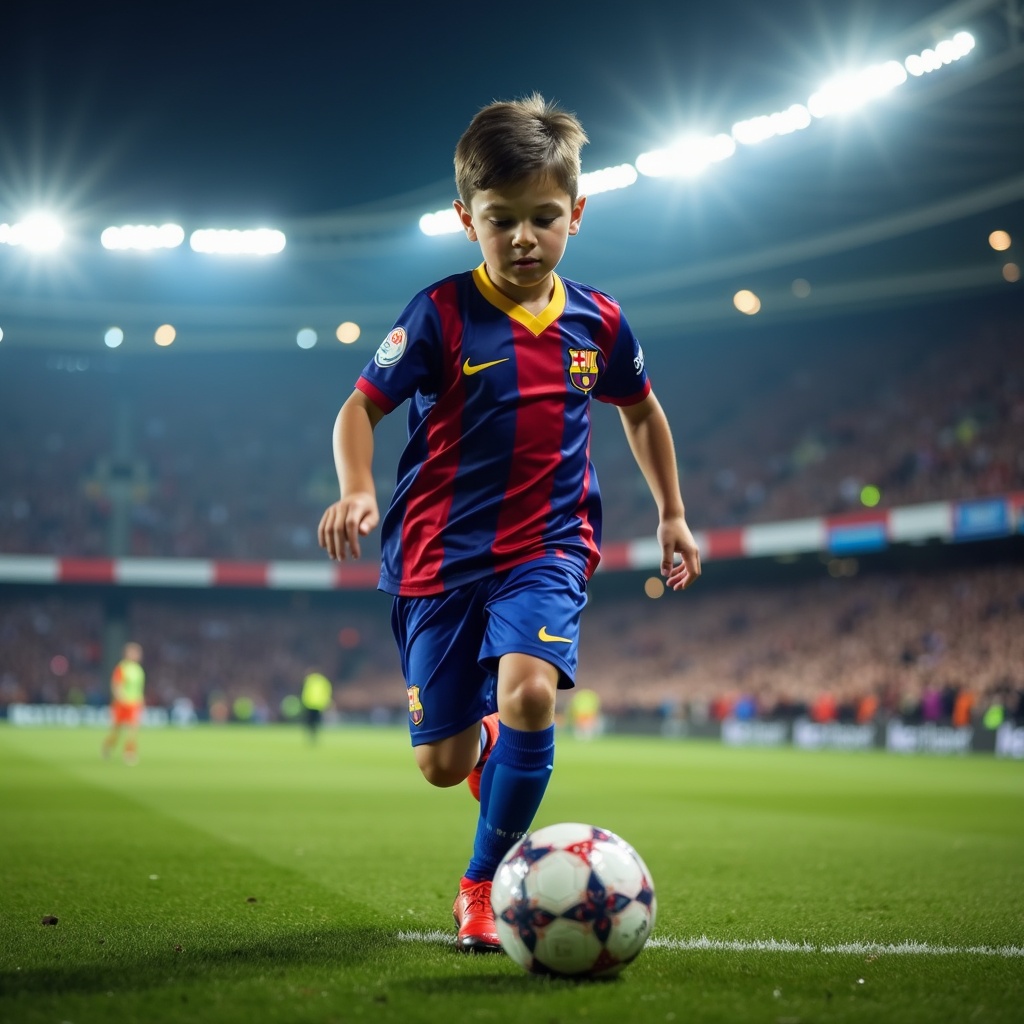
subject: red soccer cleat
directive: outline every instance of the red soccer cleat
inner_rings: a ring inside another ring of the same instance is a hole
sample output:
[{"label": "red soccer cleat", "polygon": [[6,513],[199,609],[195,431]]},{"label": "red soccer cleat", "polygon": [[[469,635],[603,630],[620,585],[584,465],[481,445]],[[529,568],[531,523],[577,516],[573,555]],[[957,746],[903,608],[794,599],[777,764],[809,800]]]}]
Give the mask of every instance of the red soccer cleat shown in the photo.
[{"label": "red soccer cleat", "polygon": [[476,800],[480,801],[480,786],[483,769],[498,737],[498,713],[493,713],[483,718],[482,723],[487,732],[488,740],[477,764],[468,776],[467,781],[469,788]]},{"label": "red soccer cleat", "polygon": [[490,899],[492,884],[490,880],[476,881],[463,877],[460,881],[459,893],[453,906],[453,917],[458,928],[457,947],[462,952],[499,952],[501,947]]}]

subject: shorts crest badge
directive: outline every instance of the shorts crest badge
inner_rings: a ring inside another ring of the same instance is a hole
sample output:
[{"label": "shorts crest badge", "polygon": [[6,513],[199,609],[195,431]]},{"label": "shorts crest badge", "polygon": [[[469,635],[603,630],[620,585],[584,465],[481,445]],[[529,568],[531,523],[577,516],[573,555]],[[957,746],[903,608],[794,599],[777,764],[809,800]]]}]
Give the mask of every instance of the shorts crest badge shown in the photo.
[{"label": "shorts crest badge", "polygon": [[415,726],[419,726],[422,722],[424,718],[424,710],[419,698],[420,687],[416,686],[411,686],[407,688],[409,704],[409,713],[410,719]]},{"label": "shorts crest badge", "polygon": [[568,350],[569,358],[569,375],[571,383],[580,391],[589,392],[596,383],[598,375],[598,351],[591,349],[570,349]]}]

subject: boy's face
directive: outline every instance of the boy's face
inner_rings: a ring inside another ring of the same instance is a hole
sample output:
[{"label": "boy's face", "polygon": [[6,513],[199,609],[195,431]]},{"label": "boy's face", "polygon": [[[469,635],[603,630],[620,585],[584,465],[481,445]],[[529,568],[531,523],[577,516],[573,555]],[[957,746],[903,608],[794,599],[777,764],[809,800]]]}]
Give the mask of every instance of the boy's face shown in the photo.
[{"label": "boy's face", "polygon": [[568,194],[547,175],[542,173],[527,179],[519,185],[476,192],[468,207],[456,199],[455,206],[469,240],[478,242],[492,283],[511,298],[519,302],[549,299],[553,272],[564,252],[568,237],[578,232],[585,202],[581,195],[573,205]]}]

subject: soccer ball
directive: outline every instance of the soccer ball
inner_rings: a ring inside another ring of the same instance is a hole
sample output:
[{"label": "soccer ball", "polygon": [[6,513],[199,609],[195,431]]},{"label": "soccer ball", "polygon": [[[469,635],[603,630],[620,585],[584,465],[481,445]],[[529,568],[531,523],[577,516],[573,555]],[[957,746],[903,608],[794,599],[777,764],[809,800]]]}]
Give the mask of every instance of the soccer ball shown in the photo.
[{"label": "soccer ball", "polygon": [[651,875],[639,855],[627,842],[608,830],[578,823],[564,823],[543,827],[527,835],[509,850],[499,865],[493,881],[491,899],[500,941],[507,954],[530,973],[578,977],[607,977],[616,975],[639,954],[655,925],[656,901]]}]

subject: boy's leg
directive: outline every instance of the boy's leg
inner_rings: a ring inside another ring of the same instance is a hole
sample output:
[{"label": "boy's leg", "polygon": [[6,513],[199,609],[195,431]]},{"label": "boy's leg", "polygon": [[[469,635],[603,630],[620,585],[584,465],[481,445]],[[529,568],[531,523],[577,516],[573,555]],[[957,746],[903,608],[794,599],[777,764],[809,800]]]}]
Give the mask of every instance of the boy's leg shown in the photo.
[{"label": "boy's leg", "polygon": [[480,723],[475,723],[452,737],[414,746],[414,753],[418,767],[426,780],[432,785],[443,788],[459,785],[469,776],[480,757]]},{"label": "boy's leg", "polygon": [[523,566],[509,572],[489,600],[487,634],[481,651],[482,663],[497,669],[498,735],[482,770],[480,784],[480,814],[472,858],[460,888],[460,898],[474,887],[487,892],[488,906],[474,918],[474,927],[460,926],[459,945],[462,949],[493,949],[499,946],[489,902],[490,884],[501,858],[529,829],[543,798],[553,768],[555,695],[560,686],[572,686],[576,668],[580,613],[586,602],[584,579],[570,568],[545,564]]},{"label": "boy's leg", "polygon": [[481,781],[484,768],[491,752],[497,740],[499,732],[499,714],[495,712],[483,718],[480,728],[480,736],[479,757],[474,767],[466,780],[472,794],[478,802],[481,798]]},{"label": "boy's leg", "polygon": [[508,653],[499,659],[497,691],[499,710],[497,736],[480,776],[480,810],[472,859],[462,880],[453,912],[459,926],[458,949],[471,952],[492,952],[501,948],[490,900],[492,881],[499,862],[511,846],[527,832],[543,798],[553,766],[555,696],[560,674],[556,667],[531,655]]},{"label": "boy's leg", "polygon": [[[481,722],[494,708],[494,678],[478,662],[484,631],[485,586],[467,586],[430,598],[397,598],[393,607],[392,622],[405,677],[409,702],[409,727],[417,764],[426,781],[438,787],[452,787],[465,781],[481,758]],[[490,882],[462,882],[452,911],[459,931],[459,948],[497,951],[500,947],[490,903]]]},{"label": "boy's leg", "polygon": [[469,952],[501,949],[490,903],[491,880],[500,858],[529,827],[542,799],[552,767],[554,699],[558,685],[571,686],[575,672],[579,614],[586,601],[584,580],[568,566],[523,566],[477,587],[458,588],[435,598],[396,599],[392,620],[408,690],[411,734],[418,764],[427,781],[439,786],[454,786],[470,775],[484,751],[480,724],[498,706],[502,721],[480,777],[481,811],[469,873],[462,879],[453,912],[459,928],[458,947]]},{"label": "boy's leg", "polygon": [[498,736],[482,772],[480,790],[481,808],[473,855],[465,877],[475,881],[490,880],[504,854],[527,832],[540,805],[553,768],[555,699],[560,673],[554,665],[531,655],[510,652],[499,659],[498,698],[499,713]]},{"label": "boy's leg", "polygon": [[428,598],[396,598],[391,618],[407,688],[410,736],[418,766],[427,781],[438,787],[456,786],[466,779],[480,758],[480,721],[494,707],[489,705],[488,675],[478,662],[484,627],[483,610],[486,597],[471,585]]}]

